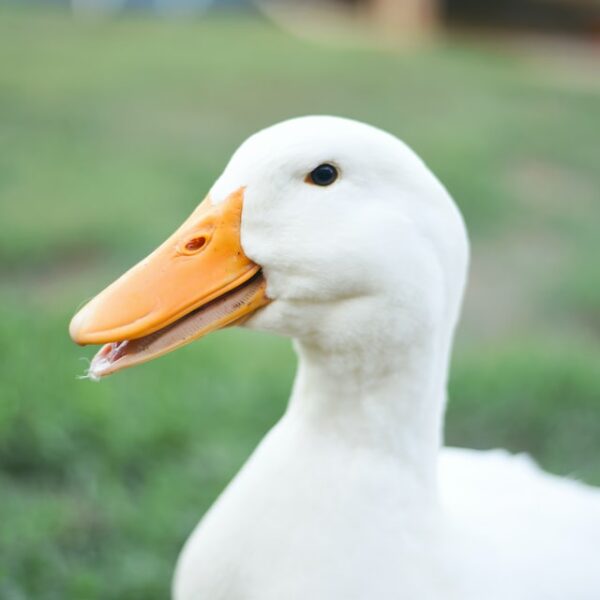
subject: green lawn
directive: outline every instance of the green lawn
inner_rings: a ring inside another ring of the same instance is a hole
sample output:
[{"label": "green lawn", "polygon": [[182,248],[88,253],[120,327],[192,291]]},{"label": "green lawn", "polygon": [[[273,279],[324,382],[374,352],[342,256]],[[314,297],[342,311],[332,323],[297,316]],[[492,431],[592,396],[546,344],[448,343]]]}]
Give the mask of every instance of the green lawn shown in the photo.
[{"label": "green lawn", "polygon": [[266,23],[228,19],[161,21],[138,17],[95,22],[77,21],[59,14],[0,9],[0,460],[0,599],[162,599],[167,597],[174,562],[184,538],[283,409],[295,368],[290,342],[243,331],[224,331],[164,358],[95,384],[77,379],[94,350],[74,347],[67,337],[68,320],[77,307],[168,235],[202,198],[236,146],[253,131],[287,117],[311,113],[332,113],[362,119],[394,132],[413,146],[447,185],[464,212],[473,240],[472,279],[454,360],[447,437],[454,444],[528,451],[549,470],[600,484],[600,283],[598,271],[600,89],[579,65],[575,77],[568,61],[471,43],[445,42],[398,53],[317,45],[292,38]]}]

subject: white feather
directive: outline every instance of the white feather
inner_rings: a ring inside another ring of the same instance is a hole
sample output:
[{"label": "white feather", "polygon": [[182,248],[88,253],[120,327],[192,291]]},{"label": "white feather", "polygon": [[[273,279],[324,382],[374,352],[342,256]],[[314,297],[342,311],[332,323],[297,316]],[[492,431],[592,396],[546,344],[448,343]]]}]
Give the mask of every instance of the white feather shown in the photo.
[{"label": "white feather", "polygon": [[[282,123],[253,136],[239,148],[211,192],[215,202],[241,186],[246,187],[242,223],[244,252],[263,267],[272,303],[255,315],[246,326],[294,337],[300,363],[287,413],[264,440],[189,539],[180,558],[173,584],[176,600],[401,600],[594,600],[600,597],[600,571],[596,562],[600,540],[600,493],[592,488],[544,474],[528,458],[504,453],[440,449],[448,363],[467,272],[468,243],[461,215],[444,188],[409,147],[388,134],[357,122],[331,117],[307,117]],[[339,166],[340,179],[327,188],[306,184],[305,175],[323,161]]]}]

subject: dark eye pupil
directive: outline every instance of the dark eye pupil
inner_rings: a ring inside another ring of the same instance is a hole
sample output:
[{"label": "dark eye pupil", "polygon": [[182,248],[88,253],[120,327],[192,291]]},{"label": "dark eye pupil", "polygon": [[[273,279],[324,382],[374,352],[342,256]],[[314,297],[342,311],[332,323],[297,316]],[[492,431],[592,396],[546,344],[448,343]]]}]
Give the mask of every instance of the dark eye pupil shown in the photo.
[{"label": "dark eye pupil", "polygon": [[329,164],[322,164],[315,168],[310,174],[310,178],[313,183],[320,186],[327,186],[333,183],[337,179],[338,175],[338,171],[333,165]]}]

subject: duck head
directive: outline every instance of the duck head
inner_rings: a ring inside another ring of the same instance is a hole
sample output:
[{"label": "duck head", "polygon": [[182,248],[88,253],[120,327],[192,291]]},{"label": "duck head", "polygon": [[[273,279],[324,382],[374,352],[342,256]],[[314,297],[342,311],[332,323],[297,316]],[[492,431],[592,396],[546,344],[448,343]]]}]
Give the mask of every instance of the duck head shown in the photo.
[{"label": "duck head", "polygon": [[380,343],[390,332],[405,345],[416,342],[424,332],[452,331],[457,317],[466,274],[468,246],[462,218],[450,196],[425,165],[406,145],[391,135],[360,122],[334,117],[316,116],[288,120],[257,133],[241,145],[205,199],[179,229],[158,248],[83,307],[70,322],[71,339],[80,344],[104,344],[92,362],[89,375],[94,379],[155,358],[217,329],[236,324],[283,334],[331,350]]}]

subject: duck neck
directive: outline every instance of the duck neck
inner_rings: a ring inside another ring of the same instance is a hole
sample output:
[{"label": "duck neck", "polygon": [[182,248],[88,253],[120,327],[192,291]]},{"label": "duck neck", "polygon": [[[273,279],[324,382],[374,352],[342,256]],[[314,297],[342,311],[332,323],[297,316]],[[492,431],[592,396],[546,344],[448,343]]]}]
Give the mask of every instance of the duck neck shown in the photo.
[{"label": "duck neck", "polygon": [[448,343],[440,343],[439,339],[433,336],[408,345],[388,340],[384,343],[337,349],[305,341],[296,341],[299,365],[288,413],[289,418],[300,420],[314,432],[334,439],[337,446],[341,445],[353,452],[363,449],[369,452],[383,454],[392,459],[397,471],[435,501],[437,496],[436,481],[437,454],[442,440],[443,413],[445,404]]}]

